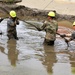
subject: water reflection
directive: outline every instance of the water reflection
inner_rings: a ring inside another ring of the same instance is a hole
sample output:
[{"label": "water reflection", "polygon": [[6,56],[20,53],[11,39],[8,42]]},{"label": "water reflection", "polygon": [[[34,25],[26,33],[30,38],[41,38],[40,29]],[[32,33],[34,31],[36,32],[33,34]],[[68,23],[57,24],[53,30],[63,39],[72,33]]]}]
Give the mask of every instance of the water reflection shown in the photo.
[{"label": "water reflection", "polygon": [[56,53],[54,51],[54,47],[52,46],[44,45],[44,49],[45,55],[43,63],[46,67],[48,73],[50,74],[54,73],[53,72],[52,68],[54,63],[56,62]]},{"label": "water reflection", "polygon": [[0,51],[5,54],[4,49],[4,47],[0,46]]},{"label": "water reflection", "polygon": [[69,56],[70,55],[64,52],[62,53],[58,52],[60,53],[56,53],[56,57],[57,61],[58,62],[54,63],[53,70],[53,75],[65,75],[63,74],[67,75],[71,75],[71,65],[69,61],[70,61]]},{"label": "water reflection", "polygon": [[[60,49],[60,51],[56,51],[54,47],[55,46],[52,46],[44,45],[44,53],[45,51],[44,57],[43,64],[45,67],[48,73],[48,75],[75,75],[75,52],[70,52],[63,49],[64,50]],[[61,45],[60,48],[62,48]]]},{"label": "water reflection", "polygon": [[70,58],[71,70],[72,74],[75,75],[75,51],[71,52],[70,53]]},{"label": "water reflection", "polygon": [[65,52],[61,53],[56,53],[56,57],[57,61],[58,62],[54,63],[53,70],[53,75],[65,75],[63,74],[68,75],[75,75],[75,64],[74,60],[75,62],[75,57],[73,57],[68,53]]},{"label": "water reflection", "polygon": [[18,50],[16,48],[16,40],[10,39],[12,40],[8,40],[7,44],[9,45],[7,45],[8,51],[8,58],[12,66],[16,66],[16,63],[18,59]]}]

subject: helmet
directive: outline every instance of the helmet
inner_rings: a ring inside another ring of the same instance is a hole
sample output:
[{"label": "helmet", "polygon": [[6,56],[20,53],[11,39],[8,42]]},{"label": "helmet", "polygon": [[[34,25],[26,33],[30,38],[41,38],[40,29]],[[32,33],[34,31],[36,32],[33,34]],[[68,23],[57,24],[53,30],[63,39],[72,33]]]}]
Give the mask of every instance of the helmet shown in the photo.
[{"label": "helmet", "polygon": [[75,20],[72,25],[75,26]]},{"label": "helmet", "polygon": [[11,12],[10,10],[10,16],[12,17],[16,17],[16,13],[13,9]]},{"label": "helmet", "polygon": [[48,16],[55,17],[55,13],[54,12],[50,12],[49,11]]}]

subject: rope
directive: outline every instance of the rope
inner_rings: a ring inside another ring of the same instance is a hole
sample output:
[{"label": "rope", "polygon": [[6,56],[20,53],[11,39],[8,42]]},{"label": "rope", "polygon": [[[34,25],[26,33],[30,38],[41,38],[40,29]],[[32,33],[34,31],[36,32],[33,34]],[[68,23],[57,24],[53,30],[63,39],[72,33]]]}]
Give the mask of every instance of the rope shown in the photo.
[{"label": "rope", "polygon": [[43,9],[44,10],[55,0],[51,0]]}]

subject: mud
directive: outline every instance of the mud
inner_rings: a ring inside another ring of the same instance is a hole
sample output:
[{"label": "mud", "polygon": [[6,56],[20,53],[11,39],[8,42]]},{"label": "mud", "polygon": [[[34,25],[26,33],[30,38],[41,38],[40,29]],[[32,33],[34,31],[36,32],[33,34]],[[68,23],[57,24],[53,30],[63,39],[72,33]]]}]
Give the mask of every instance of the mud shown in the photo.
[{"label": "mud", "polygon": [[19,18],[19,19],[24,20],[32,20],[45,21],[43,20],[47,19],[47,13],[50,11],[56,11],[56,16],[57,14],[56,18],[58,21],[63,20],[67,20],[73,22],[75,20],[75,16],[73,15],[67,15],[63,14],[63,15],[59,13],[58,14],[56,10],[42,10],[33,8],[29,8],[25,6],[21,5],[13,4],[8,4],[0,3],[0,14],[1,12],[0,16],[3,17],[8,17],[10,9],[11,10],[15,10],[16,11]]}]

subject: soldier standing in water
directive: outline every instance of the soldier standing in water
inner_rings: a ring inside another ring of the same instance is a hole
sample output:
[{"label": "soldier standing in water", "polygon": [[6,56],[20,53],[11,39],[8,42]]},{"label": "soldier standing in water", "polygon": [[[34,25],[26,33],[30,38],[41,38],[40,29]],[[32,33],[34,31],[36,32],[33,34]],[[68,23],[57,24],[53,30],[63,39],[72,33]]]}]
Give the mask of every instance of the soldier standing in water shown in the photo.
[{"label": "soldier standing in water", "polygon": [[7,22],[7,35],[10,40],[11,38],[14,39],[18,40],[16,28],[16,25],[19,25],[19,22],[17,18],[16,12],[14,10],[10,11],[9,15],[10,14],[9,20]]},{"label": "soldier standing in water", "polygon": [[48,20],[44,22],[43,27],[42,25],[41,29],[46,31],[46,35],[45,38],[44,43],[47,43],[49,45],[54,45],[54,42],[56,38],[56,33],[58,29],[58,24],[56,20],[55,19],[56,14],[54,13],[56,12],[52,11],[48,13]]}]

